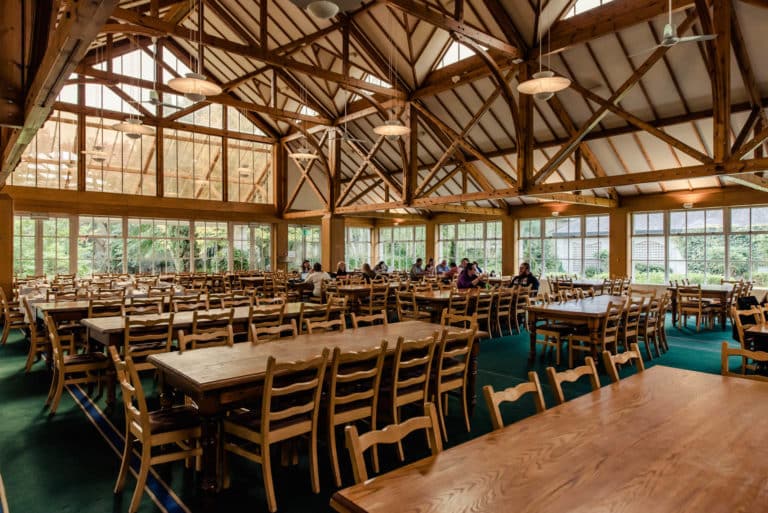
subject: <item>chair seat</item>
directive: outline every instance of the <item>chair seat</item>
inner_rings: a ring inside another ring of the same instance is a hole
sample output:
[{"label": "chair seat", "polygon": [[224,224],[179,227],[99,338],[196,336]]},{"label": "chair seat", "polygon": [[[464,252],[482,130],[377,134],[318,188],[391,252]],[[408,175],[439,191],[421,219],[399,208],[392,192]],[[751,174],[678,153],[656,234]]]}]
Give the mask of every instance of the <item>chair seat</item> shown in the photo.
[{"label": "chair seat", "polygon": [[166,344],[163,340],[158,342],[140,343],[132,344],[129,351],[134,352],[153,351],[157,350],[158,351],[165,350]]},{"label": "chair seat", "polygon": [[[260,410],[251,410],[243,408],[232,414],[225,419],[225,422],[240,425],[257,432],[261,432],[262,418]],[[274,431],[305,422],[312,422],[311,412],[308,412],[306,415],[270,422],[270,431]]]},{"label": "chair seat", "polygon": [[99,363],[107,361],[107,356],[102,353],[84,353],[80,354],[64,355],[64,365],[78,365],[92,363]]},{"label": "chair seat", "polygon": [[171,408],[158,410],[149,412],[150,427],[152,434],[163,433],[197,427],[200,425],[200,417],[198,409],[192,406],[176,406]]}]

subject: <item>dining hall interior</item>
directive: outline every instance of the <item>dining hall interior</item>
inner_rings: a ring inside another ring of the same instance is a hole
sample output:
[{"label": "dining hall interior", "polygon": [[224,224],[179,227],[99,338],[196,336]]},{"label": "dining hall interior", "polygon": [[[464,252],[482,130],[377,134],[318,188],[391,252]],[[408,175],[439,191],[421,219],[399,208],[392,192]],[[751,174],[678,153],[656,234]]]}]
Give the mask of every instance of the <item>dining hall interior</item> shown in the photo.
[{"label": "dining hall interior", "polygon": [[756,426],[768,417],[768,311],[768,68],[763,63],[761,27],[768,27],[767,0],[4,0],[0,14],[0,513],[49,511],[193,513],[231,511],[374,513],[401,510],[425,512],[765,511],[768,450]]}]

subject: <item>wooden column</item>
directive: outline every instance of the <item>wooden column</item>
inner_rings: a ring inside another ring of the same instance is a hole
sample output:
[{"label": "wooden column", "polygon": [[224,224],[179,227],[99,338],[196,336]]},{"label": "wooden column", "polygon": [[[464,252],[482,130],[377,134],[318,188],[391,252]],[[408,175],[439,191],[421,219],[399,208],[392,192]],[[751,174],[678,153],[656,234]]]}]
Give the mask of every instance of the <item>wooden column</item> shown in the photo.
[{"label": "wooden column", "polygon": [[437,254],[437,238],[436,234],[437,228],[437,223],[432,220],[426,220],[425,225],[425,248],[426,254],[422,256],[424,257],[424,266],[430,257],[436,258],[436,266],[439,261],[438,259],[442,256]]},{"label": "wooden column", "polygon": [[502,236],[502,264],[501,275],[518,275],[517,270],[519,266],[517,250],[516,235],[516,218],[508,215],[501,216]]},{"label": "wooden column", "polygon": [[730,155],[730,94],[731,26],[730,19],[731,13],[730,0],[714,0],[712,17],[714,32],[719,35],[714,42],[715,49],[714,62],[714,76],[712,77],[714,145],[714,159],[716,163],[723,163]]},{"label": "wooden column", "polygon": [[[533,96],[525,94],[519,94],[519,118],[516,133],[518,147],[517,156],[517,169],[519,188],[524,191],[533,185],[533,111],[534,107],[533,102]],[[529,70],[527,66],[521,66],[518,80],[522,82],[528,79],[530,74]]]},{"label": "wooden column", "polygon": [[287,264],[283,263],[284,259],[288,257],[288,224],[285,220],[272,224],[271,263],[272,261],[272,270],[286,270]]},{"label": "wooden column", "polygon": [[341,147],[339,138],[334,138],[328,141],[328,162],[330,173],[328,200],[328,211],[331,213],[335,212],[337,199],[341,196]]},{"label": "wooden column", "polygon": [[609,216],[610,221],[609,238],[609,274],[611,278],[630,276],[629,255],[629,212],[624,208],[610,209]]},{"label": "wooden column", "polygon": [[321,223],[321,263],[325,272],[331,272],[335,271],[337,262],[345,259],[345,223],[342,217],[331,214],[327,214],[323,216]]},{"label": "wooden column", "polygon": [[273,182],[274,200],[277,213],[280,214],[284,212],[287,202],[287,151],[283,144],[277,143],[273,145],[272,163],[273,167]]},{"label": "wooden column", "polygon": [[0,255],[4,255],[0,260],[0,285],[4,290],[8,298],[12,298],[13,264],[13,200],[8,194],[0,194]]}]

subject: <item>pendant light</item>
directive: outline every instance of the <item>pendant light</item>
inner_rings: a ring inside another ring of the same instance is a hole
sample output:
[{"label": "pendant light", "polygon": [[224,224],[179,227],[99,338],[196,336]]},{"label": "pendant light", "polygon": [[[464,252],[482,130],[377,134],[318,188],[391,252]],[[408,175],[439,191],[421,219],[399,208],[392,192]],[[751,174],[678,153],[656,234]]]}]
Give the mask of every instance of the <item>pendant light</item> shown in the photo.
[{"label": "pendant light", "polygon": [[[92,161],[98,164],[103,164],[107,159],[108,155],[104,150],[104,141],[103,137],[104,133],[104,117],[103,113],[104,93],[104,87],[102,84],[99,89],[100,93],[100,106],[99,110],[100,122],[99,128],[100,142],[94,142],[91,150],[83,150],[82,154],[90,157]],[[97,62],[101,62],[104,57],[103,49],[102,51],[101,48],[97,51]]]},{"label": "pendant light", "polygon": [[326,0],[317,0],[308,4],[306,8],[312,15],[320,19],[329,19],[337,15],[340,9],[338,4],[332,1]]},{"label": "pendant light", "polygon": [[[389,140],[396,140],[400,137],[410,134],[411,130],[410,127],[404,125],[396,116],[393,109],[390,113],[390,118],[380,125],[373,128],[373,132],[378,135],[384,136]],[[387,36],[389,40],[389,51],[388,74],[389,81],[396,93],[397,91],[397,79],[395,71],[395,66],[393,62],[394,56],[394,42],[392,37],[393,27],[391,10],[388,10],[388,27]]]},{"label": "pendant light", "polygon": [[198,102],[205,100],[209,96],[214,96],[222,93],[223,89],[218,85],[208,80],[206,76],[202,74],[204,53],[203,40],[204,23],[203,18],[203,1],[199,0],[198,7],[198,49],[197,72],[191,72],[187,73],[182,77],[173,78],[168,83],[169,87],[182,94],[191,101]]},{"label": "pendant light", "polygon": [[[309,161],[317,159],[319,156],[312,152],[310,148],[305,143],[296,151],[291,152],[287,155],[298,162],[298,163],[303,164]],[[307,92],[302,83],[300,85],[301,89],[300,94],[300,109],[306,105]]]},{"label": "pendant light", "polygon": [[[523,94],[533,95],[538,100],[547,101],[557,92],[564,90],[570,86],[571,80],[565,77],[559,76],[550,70],[542,71],[542,52],[543,50],[541,38],[541,10],[542,0],[539,0],[538,26],[539,30],[539,46],[540,50],[539,59],[539,71],[533,74],[532,78],[518,84],[517,91]],[[547,33],[547,44],[549,47],[550,34],[548,26]],[[548,50],[548,69],[549,65],[550,54]]]}]

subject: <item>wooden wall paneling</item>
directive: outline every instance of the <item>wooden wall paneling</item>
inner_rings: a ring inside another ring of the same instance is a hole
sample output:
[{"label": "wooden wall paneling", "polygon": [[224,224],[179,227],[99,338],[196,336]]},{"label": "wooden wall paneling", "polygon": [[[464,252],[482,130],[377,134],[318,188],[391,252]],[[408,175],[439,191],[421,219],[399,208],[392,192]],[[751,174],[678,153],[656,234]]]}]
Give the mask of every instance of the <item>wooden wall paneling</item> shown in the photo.
[{"label": "wooden wall paneling", "polygon": [[337,262],[345,260],[345,222],[343,217],[333,214],[327,214],[322,217],[321,226],[321,261],[323,268],[326,272],[335,272]]},{"label": "wooden wall paneling", "polygon": [[517,275],[517,268],[519,267],[517,243],[517,219],[510,215],[501,215],[502,239],[502,267],[501,271],[502,275]]}]

